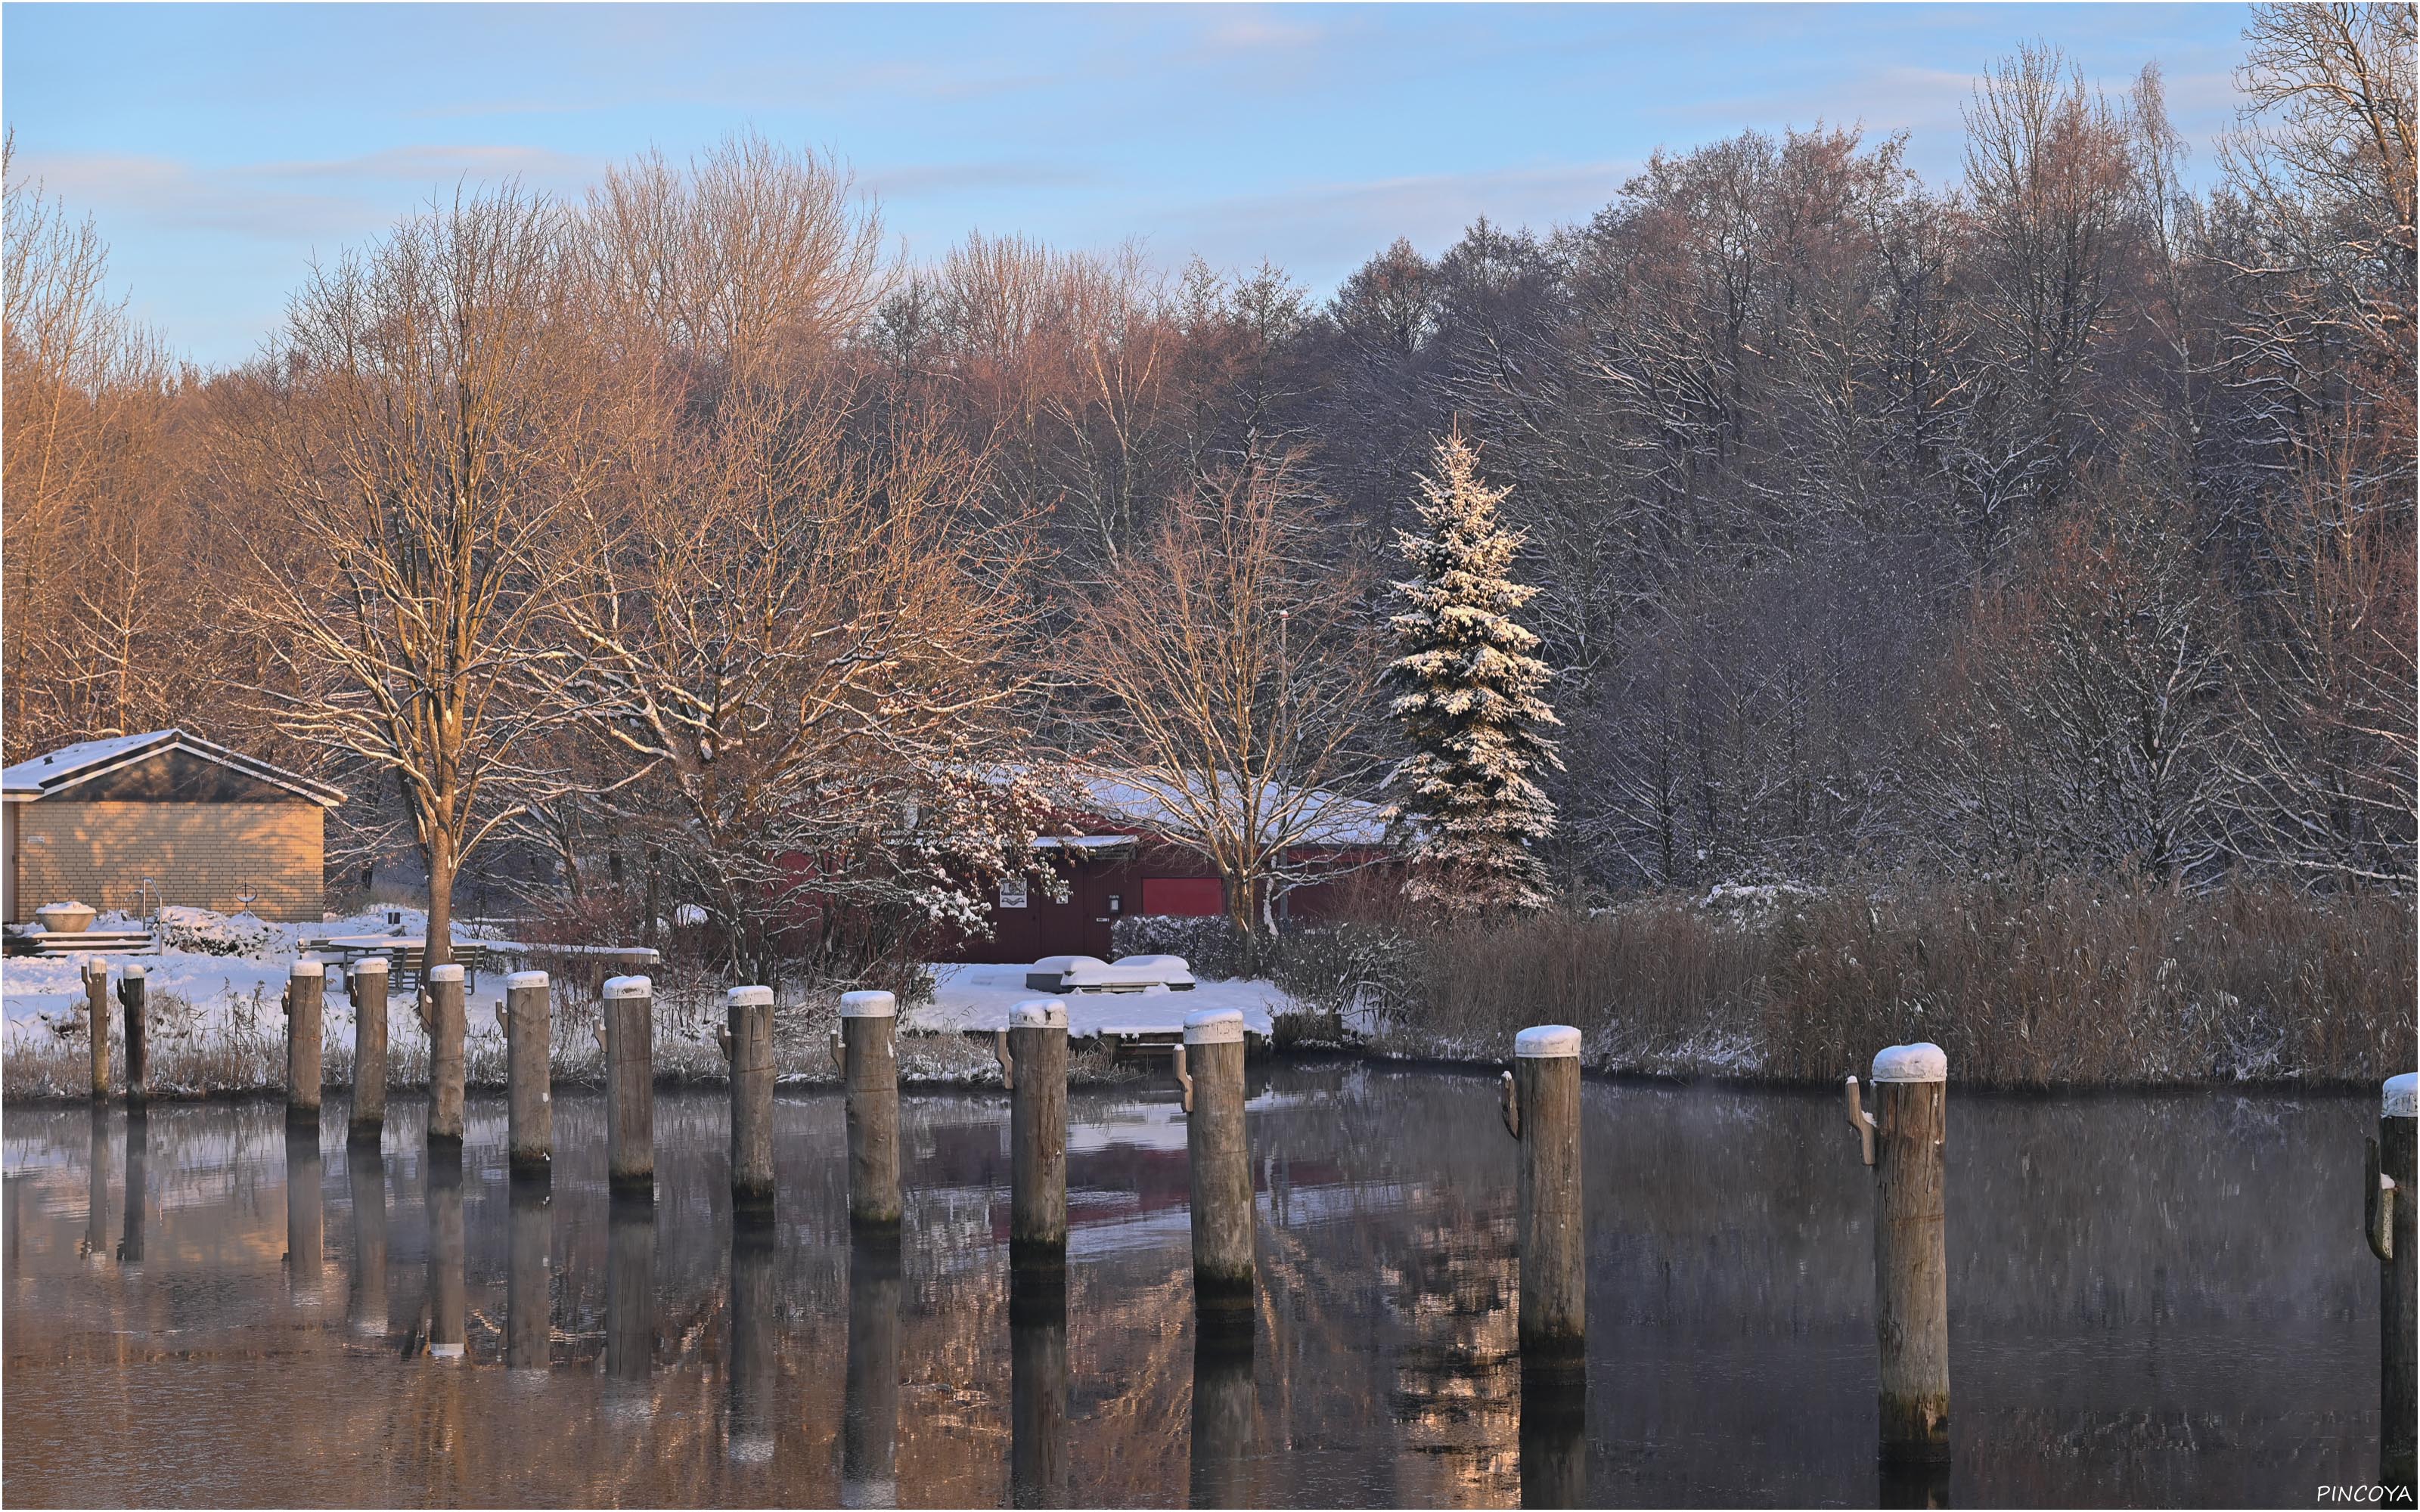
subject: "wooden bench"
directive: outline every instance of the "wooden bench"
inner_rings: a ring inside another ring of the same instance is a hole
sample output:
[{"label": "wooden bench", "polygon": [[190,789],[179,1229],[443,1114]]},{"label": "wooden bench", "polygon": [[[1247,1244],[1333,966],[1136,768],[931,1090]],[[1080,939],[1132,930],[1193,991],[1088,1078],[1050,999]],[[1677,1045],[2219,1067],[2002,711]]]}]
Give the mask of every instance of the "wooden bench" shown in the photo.
[{"label": "wooden bench", "polygon": [[85,952],[116,954],[150,954],[159,952],[160,947],[155,936],[146,930],[116,931],[94,930],[71,933],[53,931],[33,932],[21,936],[37,955],[57,955]]}]

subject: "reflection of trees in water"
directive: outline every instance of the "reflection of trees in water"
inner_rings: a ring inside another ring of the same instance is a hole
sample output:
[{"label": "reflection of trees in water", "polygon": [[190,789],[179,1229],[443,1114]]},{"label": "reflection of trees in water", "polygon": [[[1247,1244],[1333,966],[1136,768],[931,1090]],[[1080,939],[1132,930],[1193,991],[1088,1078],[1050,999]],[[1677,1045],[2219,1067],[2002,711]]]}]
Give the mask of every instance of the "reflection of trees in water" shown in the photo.
[{"label": "reflection of trees in water", "polygon": [[1500,1151],[1472,1140],[1459,1103],[1468,1089],[1435,1079],[1344,1073],[1312,1096],[1286,1100],[1255,1118],[1254,1141],[1267,1169],[1272,1220],[1263,1228],[1264,1312],[1284,1404],[1281,1432],[1306,1444],[1361,1439],[1388,1499],[1409,1504],[1506,1504],[1517,1489],[1518,1375],[1511,1183],[1486,1176],[1497,1159],[1510,1176],[1509,1140]]},{"label": "reflection of trees in water", "polygon": [[[518,1391],[502,1369],[520,1242],[502,1169],[503,1111],[475,1100],[462,1192],[469,1364],[446,1368],[396,1351],[427,1305],[428,1218],[417,1121],[390,1129],[384,1157],[385,1332],[353,1332],[372,1305],[352,1273],[373,1233],[350,1206],[380,1181],[331,1154],[321,1194],[329,1281],[346,1272],[347,1308],[288,1306],[287,1159],[276,1104],[152,1107],[142,1266],[78,1260],[97,1200],[113,1254],[128,1210],[122,1115],[109,1115],[97,1199],[86,1109],[9,1111],[9,1445],[81,1430],[101,1369],[128,1432],[184,1430],[194,1401],[128,1366],[174,1363],[212,1371],[245,1486],[306,1485],[347,1464],[363,1500],[545,1501],[577,1486],[590,1501],[838,1503],[850,1289],[837,1100],[777,1101],[778,1248],[735,1297],[717,1096],[660,1099],[659,1200],[643,1230],[613,1224],[603,1192],[601,1105],[561,1097],[545,1378]],[[1987,1464],[1994,1500],[2196,1501],[2230,1486],[2250,1501],[2353,1475],[2375,1431],[2374,1268],[2343,1206],[2373,1100],[1964,1098],[1952,1103],[1950,1244],[1962,1476]],[[1835,1098],[1599,1084],[1587,1090],[1594,1494],[1609,1501],[1841,1498],[1871,1479],[1870,1186]],[[1263,1206],[1253,1484],[1266,1497],[1308,1466],[1345,1498],[1432,1504],[1509,1504],[1519,1492],[1519,1392],[1512,1330],[1512,1162],[1488,1079],[1351,1067],[1278,1075],[1251,1118]],[[1011,1347],[1004,1257],[985,1216],[1006,1179],[1001,1099],[910,1097],[916,1227],[899,1298],[898,1479],[905,1502],[994,1504],[1009,1497]],[[1077,1503],[1168,1504],[1190,1486],[1194,1355],[1181,1209],[1079,1237],[1068,1302],[1068,1498]],[[644,1276],[647,1370],[615,1369],[626,1309],[612,1277]],[[80,1482],[86,1499],[162,1500],[180,1467],[159,1465],[159,1484]],[[1096,1165],[1137,1182],[1163,1180],[1153,1147]],[[774,1449],[764,1464],[733,1459],[729,1442],[764,1423]],[[10,1456],[11,1492],[46,1500],[32,1456]]]}]

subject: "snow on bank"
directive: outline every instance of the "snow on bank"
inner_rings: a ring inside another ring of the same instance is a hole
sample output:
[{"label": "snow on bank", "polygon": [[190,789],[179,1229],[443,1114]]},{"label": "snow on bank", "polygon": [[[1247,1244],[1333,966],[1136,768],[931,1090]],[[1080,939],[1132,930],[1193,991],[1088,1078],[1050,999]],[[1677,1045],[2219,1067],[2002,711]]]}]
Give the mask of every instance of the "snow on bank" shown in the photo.
[{"label": "snow on bank", "polygon": [[1187,993],[1156,988],[1137,993],[1041,993],[1025,986],[1026,964],[935,965],[935,1000],[908,1010],[902,1014],[905,1027],[925,1031],[1001,1029],[1007,1027],[1009,1010],[1017,1002],[1054,995],[1068,1006],[1070,1036],[1080,1038],[1109,1030],[1180,1030],[1187,1013],[1207,1009],[1240,1009],[1249,1031],[1264,1037],[1272,1033],[1272,1014],[1291,1009],[1292,999],[1270,981],[1254,979],[1205,981]]},{"label": "snow on bank", "polygon": [[[78,1022],[85,995],[81,978],[86,963],[98,960],[117,979],[130,964],[144,968],[156,1037],[205,1045],[240,1032],[284,1034],[279,1000],[303,939],[349,934],[421,933],[426,917],[419,910],[401,909],[402,923],[390,926],[386,908],[318,924],[275,924],[245,915],[217,916],[201,910],[163,909],[163,934],[204,949],[165,948],[157,953],[82,952],[73,955],[9,958],[0,963],[0,1000],[8,1052],[25,1049]],[[324,1015],[328,1041],[350,1048],[354,1028],[350,1003],[332,990]],[[482,1012],[502,1002],[502,975],[485,972],[468,1003],[473,1026],[485,1023]],[[96,928],[140,928],[143,921],[114,914],[97,921]],[[467,942],[478,936],[458,926],[453,937]]]}]

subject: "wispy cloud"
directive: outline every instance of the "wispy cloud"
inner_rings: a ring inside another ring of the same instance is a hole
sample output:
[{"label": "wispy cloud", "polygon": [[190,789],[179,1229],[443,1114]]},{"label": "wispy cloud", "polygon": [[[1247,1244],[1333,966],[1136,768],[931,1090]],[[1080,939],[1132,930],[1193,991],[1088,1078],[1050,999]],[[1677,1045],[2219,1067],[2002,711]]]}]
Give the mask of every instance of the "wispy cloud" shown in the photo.
[{"label": "wispy cloud", "polygon": [[163,231],[233,234],[279,241],[354,235],[381,226],[421,195],[466,178],[476,184],[519,177],[540,188],[566,187],[591,175],[594,161],[534,147],[415,144],[347,158],[207,165],[163,156],[98,153],[55,153],[28,157],[24,170],[71,204],[100,211],[114,221]]},{"label": "wispy cloud", "polygon": [[1216,262],[1243,266],[1267,257],[1319,284],[1357,264],[1401,235],[1432,254],[1443,249],[1482,215],[1495,223],[1541,230],[1584,219],[1610,201],[1640,164],[1628,161],[1545,164],[1302,185],[1268,194],[1229,197],[1171,209],[1155,241],[1202,253]]}]

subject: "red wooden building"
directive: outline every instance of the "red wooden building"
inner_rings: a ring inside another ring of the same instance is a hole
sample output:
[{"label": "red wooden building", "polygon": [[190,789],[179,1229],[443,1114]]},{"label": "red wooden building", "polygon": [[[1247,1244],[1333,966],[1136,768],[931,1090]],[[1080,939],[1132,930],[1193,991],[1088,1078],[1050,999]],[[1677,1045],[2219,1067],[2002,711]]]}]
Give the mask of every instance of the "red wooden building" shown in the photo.
[{"label": "red wooden building", "polygon": [[[1052,955],[1090,955],[1105,960],[1112,958],[1111,927],[1125,914],[1213,918],[1226,913],[1225,883],[1202,856],[1164,838],[1176,820],[1145,787],[1102,781],[1088,784],[1082,806],[1063,811],[1053,834],[1035,842],[1062,884],[1063,903],[1042,887],[1020,878],[1002,883],[987,909],[991,933],[960,941],[938,959],[959,962],[1028,962]],[[1335,879],[1294,887],[1279,901],[1281,918],[1317,918],[1334,905],[1342,879],[1385,858],[1388,849],[1387,809],[1322,793],[1311,841],[1289,856],[1306,871],[1333,872]]]}]

